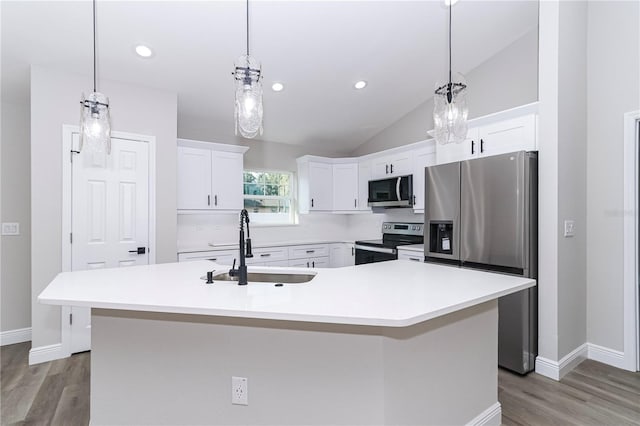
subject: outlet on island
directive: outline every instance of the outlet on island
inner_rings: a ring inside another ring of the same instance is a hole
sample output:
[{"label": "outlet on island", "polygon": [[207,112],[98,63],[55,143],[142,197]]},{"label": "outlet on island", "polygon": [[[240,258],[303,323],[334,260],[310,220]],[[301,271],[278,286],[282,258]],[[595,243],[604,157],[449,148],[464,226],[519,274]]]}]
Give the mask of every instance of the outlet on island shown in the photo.
[{"label": "outlet on island", "polygon": [[247,378],[242,377],[238,377],[232,376],[232,404],[237,405],[248,405],[248,382]]}]

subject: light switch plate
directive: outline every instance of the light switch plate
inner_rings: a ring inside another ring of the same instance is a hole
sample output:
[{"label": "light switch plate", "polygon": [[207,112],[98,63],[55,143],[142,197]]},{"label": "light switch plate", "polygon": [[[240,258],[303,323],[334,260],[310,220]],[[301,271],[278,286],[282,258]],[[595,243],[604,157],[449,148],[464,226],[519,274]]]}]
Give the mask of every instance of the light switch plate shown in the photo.
[{"label": "light switch plate", "polygon": [[2,230],[1,232],[3,236],[15,236],[20,235],[19,223],[2,223]]},{"label": "light switch plate", "polygon": [[575,222],[572,220],[565,220],[564,223],[564,237],[571,237],[575,236]]}]

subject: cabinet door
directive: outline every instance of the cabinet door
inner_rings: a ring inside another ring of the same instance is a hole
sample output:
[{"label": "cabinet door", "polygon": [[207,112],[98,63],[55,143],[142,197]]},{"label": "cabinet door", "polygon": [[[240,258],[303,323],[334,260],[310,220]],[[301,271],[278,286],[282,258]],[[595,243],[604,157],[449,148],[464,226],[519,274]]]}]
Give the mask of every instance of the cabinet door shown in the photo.
[{"label": "cabinet door", "polygon": [[243,158],[242,154],[218,151],[212,151],[212,197],[211,204],[214,209],[231,210],[239,210],[243,208],[244,202],[242,181],[243,165]]},{"label": "cabinet door", "polygon": [[389,157],[389,167],[390,175],[395,176],[399,176],[411,174],[413,173],[413,166],[412,151],[409,151],[396,154]]},{"label": "cabinet door", "polygon": [[345,245],[342,243],[335,243],[330,245],[330,268],[338,268],[344,266],[345,254]]},{"label": "cabinet door", "polygon": [[355,264],[355,244],[351,243],[344,243],[343,245],[345,249],[344,251],[343,264],[342,266],[354,266]]},{"label": "cabinet door", "polygon": [[300,259],[290,260],[288,261],[288,265],[289,267],[302,268],[307,268],[311,267],[311,265],[310,261],[306,258],[304,259]]},{"label": "cabinet door", "polygon": [[381,156],[375,158],[371,160],[371,175],[372,179],[381,179],[390,176],[389,166],[390,160],[390,156]]},{"label": "cabinet door", "polygon": [[525,150],[529,151],[536,149],[535,120],[535,113],[524,116],[480,127],[479,132],[480,143],[479,147],[480,155],[485,156],[494,155],[516,151]]},{"label": "cabinet door", "polygon": [[177,188],[177,209],[210,209],[212,204],[211,195],[211,151],[209,150],[185,147],[177,147],[177,173],[178,177]]},{"label": "cabinet door", "polygon": [[480,150],[480,146],[478,132],[478,128],[469,128],[466,139],[460,143],[451,143],[443,145],[436,142],[436,158],[437,164],[441,164],[471,159],[477,156]]},{"label": "cabinet door", "polygon": [[358,164],[358,210],[370,210],[370,207],[368,205],[368,183],[371,178],[371,162],[367,161],[363,161]]},{"label": "cabinet door", "polygon": [[340,211],[352,211],[358,209],[358,163],[346,163],[344,164],[333,164],[333,210]]},{"label": "cabinet door", "polygon": [[264,262],[264,265],[267,266],[281,267],[285,267],[289,266],[289,261],[285,259],[281,260]]},{"label": "cabinet door", "polygon": [[333,209],[333,198],[332,194],[333,188],[333,170],[331,164],[315,162],[309,162],[309,185],[310,205],[308,209],[318,211],[329,211]]},{"label": "cabinet door", "polygon": [[178,253],[178,261],[180,262],[200,260],[209,260],[216,263],[226,265],[232,265],[234,258],[238,257],[238,250],[220,250],[216,251],[193,252],[187,253]]},{"label": "cabinet door", "polygon": [[418,262],[424,262],[424,256],[420,256],[420,254],[415,252],[398,250],[398,259],[401,260],[406,260]]},{"label": "cabinet door", "polygon": [[413,184],[413,191],[414,195],[413,206],[414,210],[424,210],[425,184],[425,167],[430,166],[435,164],[435,159],[436,155],[433,149],[429,148],[430,149],[422,149],[415,152],[414,159]]},{"label": "cabinet door", "polygon": [[329,268],[330,266],[330,262],[329,257],[312,257],[308,259],[309,264],[311,268]]}]

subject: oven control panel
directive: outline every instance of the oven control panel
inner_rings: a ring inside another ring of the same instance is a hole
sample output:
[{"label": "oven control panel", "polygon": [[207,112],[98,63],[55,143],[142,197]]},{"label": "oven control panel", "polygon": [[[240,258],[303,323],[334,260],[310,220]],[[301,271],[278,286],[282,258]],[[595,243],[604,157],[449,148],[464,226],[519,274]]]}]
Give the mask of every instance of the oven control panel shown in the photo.
[{"label": "oven control panel", "polygon": [[382,225],[382,234],[394,234],[411,235],[424,236],[424,223],[410,223],[388,222],[384,222]]}]

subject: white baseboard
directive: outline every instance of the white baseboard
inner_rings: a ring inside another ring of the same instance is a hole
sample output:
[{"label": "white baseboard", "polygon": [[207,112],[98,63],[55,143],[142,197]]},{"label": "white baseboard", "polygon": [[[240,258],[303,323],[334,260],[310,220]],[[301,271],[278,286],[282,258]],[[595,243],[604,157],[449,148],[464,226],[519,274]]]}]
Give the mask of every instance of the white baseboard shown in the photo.
[{"label": "white baseboard", "polygon": [[626,369],[624,353],[623,352],[590,343],[587,344],[588,350],[588,358],[592,360],[598,361],[621,369]]},{"label": "white baseboard", "polygon": [[501,405],[498,401],[483,412],[468,423],[467,422],[467,426],[501,426]]},{"label": "white baseboard", "polygon": [[13,344],[27,342],[31,340],[31,327],[25,328],[5,331],[0,333],[0,346],[10,345]]},{"label": "white baseboard", "polygon": [[68,356],[62,349],[62,343],[57,344],[49,345],[32,348],[29,353],[29,365],[32,365],[50,361],[64,358]]},{"label": "white baseboard", "polygon": [[561,359],[560,361],[555,361],[539,356],[536,359],[535,371],[537,373],[558,381],[579,364],[588,357],[587,343],[584,343]]}]

